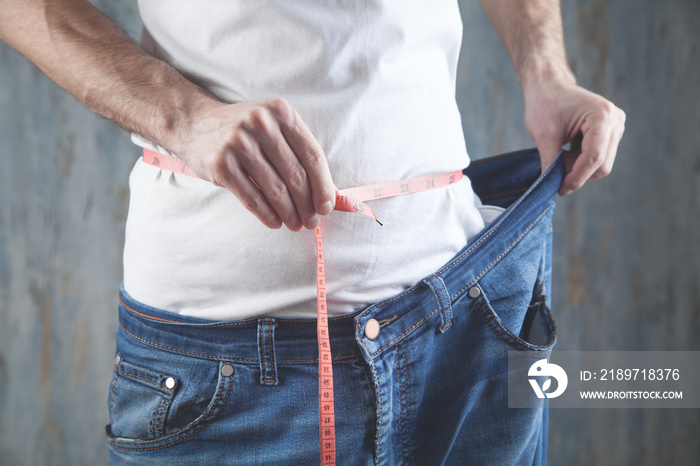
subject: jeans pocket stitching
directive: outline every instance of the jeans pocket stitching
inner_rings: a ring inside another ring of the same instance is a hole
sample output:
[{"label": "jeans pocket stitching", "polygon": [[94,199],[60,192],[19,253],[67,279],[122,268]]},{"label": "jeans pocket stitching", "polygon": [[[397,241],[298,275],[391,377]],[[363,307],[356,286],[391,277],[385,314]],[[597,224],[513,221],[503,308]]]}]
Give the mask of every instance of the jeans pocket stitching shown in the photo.
[{"label": "jeans pocket stitching", "polygon": [[[233,385],[233,377],[220,375],[221,379],[217,385],[216,395],[207,410],[187,425],[178,431],[163,437],[155,439],[135,439],[112,436],[108,433],[108,443],[114,448],[127,451],[152,451],[170,447],[198,433],[211,423],[219,414],[223,409],[226,404]],[[225,391],[225,396],[222,401],[221,398]]]}]

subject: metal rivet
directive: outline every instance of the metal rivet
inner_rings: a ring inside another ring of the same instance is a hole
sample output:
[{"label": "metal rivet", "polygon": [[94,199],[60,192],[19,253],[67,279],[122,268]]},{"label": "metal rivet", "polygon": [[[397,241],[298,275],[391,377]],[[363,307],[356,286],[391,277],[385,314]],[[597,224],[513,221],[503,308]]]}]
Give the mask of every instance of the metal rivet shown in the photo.
[{"label": "metal rivet", "polygon": [[172,390],[175,387],[176,383],[174,378],[170,377],[168,377],[165,382],[165,385],[167,388]]},{"label": "metal rivet", "polygon": [[121,361],[121,359],[120,355],[116,355],[114,362],[115,365],[119,365]]},{"label": "metal rivet", "polygon": [[376,339],[378,337],[380,329],[380,323],[375,319],[369,319],[365,325],[365,333],[366,337],[372,340]]},{"label": "metal rivet", "polygon": [[221,369],[221,374],[225,377],[229,377],[233,375],[234,371],[233,367],[231,365],[225,364],[227,365],[223,365]]},{"label": "metal rivet", "polygon": [[479,289],[475,285],[474,287],[470,288],[468,292],[469,297],[473,298],[474,299],[480,296],[481,293]]}]

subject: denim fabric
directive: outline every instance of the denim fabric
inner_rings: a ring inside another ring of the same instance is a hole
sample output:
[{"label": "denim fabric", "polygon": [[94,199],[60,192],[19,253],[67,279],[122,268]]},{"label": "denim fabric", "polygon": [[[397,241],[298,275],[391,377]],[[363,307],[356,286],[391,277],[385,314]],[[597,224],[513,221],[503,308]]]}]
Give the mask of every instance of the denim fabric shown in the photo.
[{"label": "denim fabric", "polygon": [[[555,326],[549,310],[553,200],[566,170],[561,157],[540,176],[539,154],[534,149],[475,161],[465,171],[484,203],[508,208],[445,266],[406,291],[350,315],[329,319],[334,368],[337,464],[546,464],[547,408],[507,408],[507,352],[518,351],[535,361],[548,356],[556,340]],[[110,424],[107,428],[110,464],[319,464],[316,320],[264,318],[238,322],[213,322],[174,314],[135,301],[122,289],[120,294],[117,354],[109,396]],[[372,319],[379,321],[379,334],[372,340],[365,335],[365,325]]]}]

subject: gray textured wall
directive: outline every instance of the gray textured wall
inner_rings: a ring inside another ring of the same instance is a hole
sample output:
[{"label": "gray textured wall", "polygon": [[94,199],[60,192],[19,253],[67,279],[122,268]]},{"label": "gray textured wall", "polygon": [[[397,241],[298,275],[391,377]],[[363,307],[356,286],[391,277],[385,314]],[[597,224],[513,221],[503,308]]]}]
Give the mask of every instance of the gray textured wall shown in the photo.
[{"label": "gray textured wall", "polygon": [[[121,130],[91,114],[10,48],[0,42],[0,465],[105,464],[103,427],[106,422],[105,402],[116,330],[115,299],[121,276],[121,251],[128,198],[127,175],[138,153]],[[696,0],[564,0],[563,12],[570,59],[581,83],[613,100],[628,113],[627,127],[613,175],[560,202],[555,220],[554,307],[559,323],[559,350],[700,350],[700,93],[700,3]],[[698,464],[700,453],[700,413],[696,410],[556,410],[551,411],[550,464]],[[457,90],[470,154],[477,157],[533,145],[522,124],[523,102],[510,63],[476,0],[461,0],[466,35]],[[97,1],[133,36],[138,35],[139,24],[134,1],[109,2]]]}]

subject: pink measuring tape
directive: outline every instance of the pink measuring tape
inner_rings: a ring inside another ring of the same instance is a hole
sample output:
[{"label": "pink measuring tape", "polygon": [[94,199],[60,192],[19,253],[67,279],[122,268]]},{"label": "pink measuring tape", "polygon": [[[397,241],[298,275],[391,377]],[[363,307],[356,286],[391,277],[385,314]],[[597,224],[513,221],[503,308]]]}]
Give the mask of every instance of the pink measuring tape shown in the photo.
[{"label": "pink measuring tape", "polygon": [[[325,275],[321,226],[314,229],[317,251],[316,265],[317,269],[317,330],[319,379],[319,414],[321,465],[335,465],[335,428],[332,361],[328,324],[325,284]],[[387,182],[340,190],[336,194],[335,210],[364,214],[374,219],[381,224],[374,211],[366,205],[365,201],[390,197],[446,187],[460,181],[463,175],[461,170],[449,173],[430,175],[404,180]],[[147,164],[177,173],[197,178],[199,177],[187,167],[184,162],[176,157],[159,153],[144,149],[143,160]]]}]

